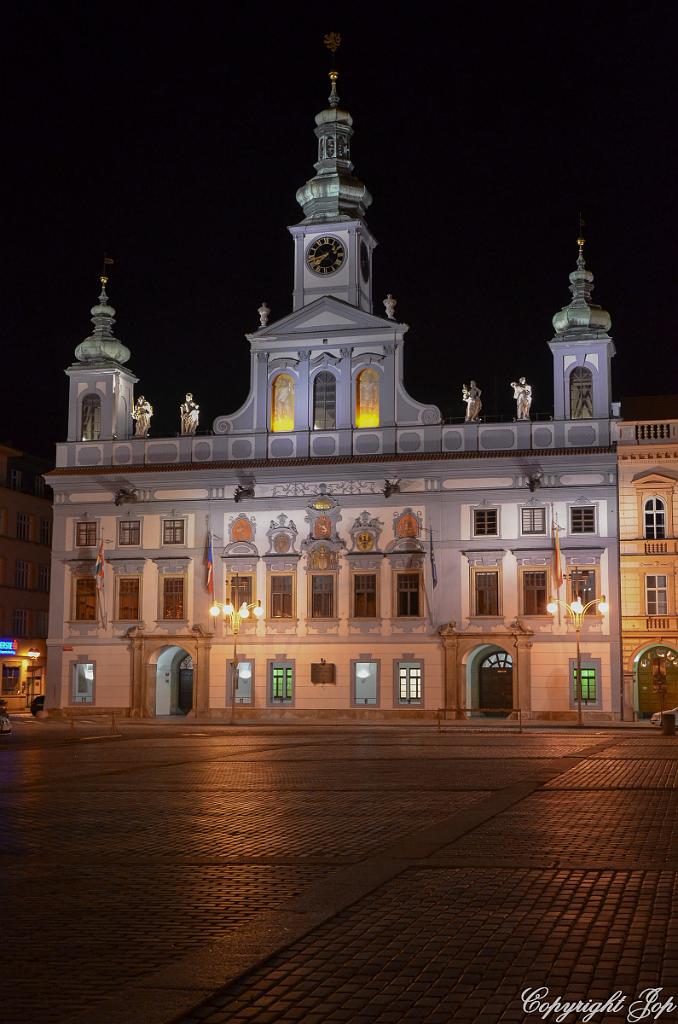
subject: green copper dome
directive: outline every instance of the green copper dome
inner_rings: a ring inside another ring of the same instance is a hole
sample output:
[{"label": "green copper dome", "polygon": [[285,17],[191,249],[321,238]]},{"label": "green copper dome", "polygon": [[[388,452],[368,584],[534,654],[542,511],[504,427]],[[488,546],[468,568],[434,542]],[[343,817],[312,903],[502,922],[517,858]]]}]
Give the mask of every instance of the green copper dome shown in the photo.
[{"label": "green copper dome", "polygon": [[611,318],[609,313],[591,301],[594,276],[586,267],[583,254],[584,239],[578,239],[579,251],[576,270],[569,274],[570,288],[573,298],[569,304],[556,313],[552,320],[556,333],[560,337],[586,336],[602,334],[607,334],[611,325]]},{"label": "green copper dome", "polygon": [[316,126],[315,133],[318,139],[318,160],[315,164],[316,175],[297,190],[296,198],[305,215],[302,224],[327,223],[362,218],[373,199],[364,184],[352,174],[354,166],[350,159],[350,140],[353,132],[351,115],[338,107],[339,99],[336,90],[337,72],[330,72],[332,90],[329,99],[330,106],[315,117]]},{"label": "green copper dome", "polygon": [[98,299],[98,304],[91,309],[94,332],[77,346],[75,353],[76,359],[81,362],[90,362],[113,361],[124,365],[129,359],[131,354],[129,349],[113,336],[112,329],[114,323],[115,309],[108,304],[108,298],[105,288],[106,279],[102,279],[102,289]]}]

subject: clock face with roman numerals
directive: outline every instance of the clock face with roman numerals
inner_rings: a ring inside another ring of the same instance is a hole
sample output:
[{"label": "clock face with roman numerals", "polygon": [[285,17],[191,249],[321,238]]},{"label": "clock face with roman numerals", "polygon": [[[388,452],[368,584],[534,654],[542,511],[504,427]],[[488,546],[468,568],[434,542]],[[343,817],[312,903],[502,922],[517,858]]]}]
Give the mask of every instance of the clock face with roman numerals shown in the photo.
[{"label": "clock face with roman numerals", "polygon": [[345,247],[340,240],[332,236],[321,236],[311,243],[306,252],[306,264],[313,273],[324,275],[330,274],[340,269],[344,262],[346,255]]}]

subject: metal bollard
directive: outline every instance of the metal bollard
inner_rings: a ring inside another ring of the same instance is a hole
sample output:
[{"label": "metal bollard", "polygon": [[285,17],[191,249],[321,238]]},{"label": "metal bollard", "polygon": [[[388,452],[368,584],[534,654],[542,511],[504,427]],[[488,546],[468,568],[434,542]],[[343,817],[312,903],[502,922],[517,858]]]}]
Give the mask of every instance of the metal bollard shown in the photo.
[{"label": "metal bollard", "polygon": [[666,736],[676,736],[676,720],[674,714],[664,712],[661,717],[661,722],[662,734]]}]

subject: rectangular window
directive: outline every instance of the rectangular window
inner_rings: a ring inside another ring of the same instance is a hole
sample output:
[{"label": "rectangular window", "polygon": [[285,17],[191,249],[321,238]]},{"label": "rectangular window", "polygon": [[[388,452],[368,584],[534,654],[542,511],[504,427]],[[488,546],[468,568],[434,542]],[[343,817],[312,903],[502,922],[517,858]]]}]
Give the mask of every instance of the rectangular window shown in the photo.
[{"label": "rectangular window", "polygon": [[332,618],[334,615],[334,587],[335,579],[334,575],[311,575],[311,618]]},{"label": "rectangular window", "polygon": [[163,544],[184,544],[185,521],[182,519],[169,519],[163,521]]},{"label": "rectangular window", "polygon": [[29,535],[30,523],[28,514],[20,512],[18,512],[16,522],[16,535],[17,539],[27,541],[30,539]]},{"label": "rectangular window", "polygon": [[9,483],[10,489],[15,490],[20,490],[22,485],[22,474],[21,470],[17,469],[11,469],[9,475]]},{"label": "rectangular window", "polygon": [[227,579],[226,588],[226,593],[229,598],[236,609],[239,609],[243,604],[250,605],[253,601],[253,576],[247,575],[234,575]]},{"label": "rectangular window", "polygon": [[477,571],[474,575],[475,597],[475,616],[499,616],[499,573],[495,571]]},{"label": "rectangular window", "polygon": [[582,507],[572,507],[570,510],[570,534],[586,534],[595,533],[596,528],[595,519],[595,506],[584,506]]},{"label": "rectangular window", "polygon": [[136,577],[121,577],[118,582],[118,619],[125,621],[137,621],[139,617],[140,578]]},{"label": "rectangular window", "polygon": [[48,635],[48,624],[49,616],[47,611],[41,610],[37,612],[36,635],[41,638],[46,638]]},{"label": "rectangular window", "polygon": [[[252,700],[254,676],[254,662],[250,661],[238,661],[237,670],[235,674],[236,686],[234,698],[236,704],[251,704]],[[230,699],[233,699],[230,689],[233,683],[233,664],[229,661],[229,689]]]},{"label": "rectangular window", "polygon": [[354,694],[353,701],[355,705],[360,706],[378,705],[378,663],[371,661],[353,663],[354,675],[353,682]]},{"label": "rectangular window", "polygon": [[377,616],[377,574],[357,573],[354,575],[353,604],[353,616],[361,618],[373,618]]},{"label": "rectangular window", "polygon": [[291,703],[293,699],[293,686],[294,682],[293,667],[292,663],[281,662],[279,663],[272,663],[270,668],[271,676],[271,698],[272,702],[281,703]]},{"label": "rectangular window", "polygon": [[596,599],[596,574],[594,569],[573,569],[570,573],[570,591],[571,595],[570,600],[575,600],[578,596],[584,604]]},{"label": "rectangular window", "polygon": [[527,616],[532,615],[546,615],[548,573],[544,571],[524,571],[523,576],[523,614]]},{"label": "rectangular window", "polygon": [[412,573],[397,573],[396,588],[396,616],[401,617],[418,617],[420,613],[420,572]]},{"label": "rectangular window", "polygon": [[76,577],[75,584],[75,598],[74,621],[96,621],[97,617],[96,582],[94,577],[82,576],[84,577]]},{"label": "rectangular window", "polygon": [[398,663],[398,702],[402,704],[422,703],[422,666],[420,662],[406,662],[402,661]]},{"label": "rectangular window", "polygon": [[473,513],[474,531],[474,536],[496,536],[498,533],[498,520],[497,509],[474,509]]},{"label": "rectangular window", "polygon": [[270,580],[270,601],[269,614],[272,619],[281,618],[293,618],[293,576],[290,574],[280,574],[276,573],[271,575]]},{"label": "rectangular window", "polygon": [[19,589],[28,589],[29,566],[29,562],[22,560],[16,560],[15,567],[15,587]]},{"label": "rectangular window", "polygon": [[[588,666],[586,667],[582,665],[581,672],[581,700],[585,702],[595,702],[597,698],[596,668]],[[577,702],[578,698],[578,688],[577,669],[575,664],[572,671],[573,679],[573,693],[574,701]]]},{"label": "rectangular window", "polygon": [[13,630],[15,637],[24,638],[28,636],[28,624],[29,614],[27,609],[15,609],[13,615]]},{"label": "rectangular window", "polygon": [[125,519],[119,521],[119,527],[118,542],[120,546],[138,546],[140,542],[141,524],[140,520],[133,520]]},{"label": "rectangular window", "polygon": [[51,522],[47,519],[40,519],[40,543],[44,545],[51,545]]},{"label": "rectangular window", "polygon": [[35,495],[40,496],[44,496],[45,486],[44,478],[40,475],[36,475],[34,479],[34,491]]},{"label": "rectangular window", "polygon": [[163,577],[163,595],[162,618],[166,620],[182,620],[185,618],[184,609],[184,577]]},{"label": "rectangular window", "polygon": [[645,576],[646,584],[646,602],[647,614],[652,615],[664,615],[668,613],[668,602],[667,579],[667,575],[653,575]]},{"label": "rectangular window", "polygon": [[2,694],[7,695],[18,694],[20,691],[20,667],[2,664]]},{"label": "rectangular window", "polygon": [[97,522],[84,521],[76,523],[76,546],[81,547],[92,547],[96,545],[97,539]]},{"label": "rectangular window", "polygon": [[72,703],[93,703],[94,691],[95,667],[93,663],[78,663],[73,665],[72,680]]},{"label": "rectangular window", "polygon": [[521,531],[523,535],[545,535],[546,531],[546,510],[542,507],[521,508]]},{"label": "rectangular window", "polygon": [[42,592],[49,592],[50,586],[50,567],[47,565],[40,565],[38,568],[38,589]]}]

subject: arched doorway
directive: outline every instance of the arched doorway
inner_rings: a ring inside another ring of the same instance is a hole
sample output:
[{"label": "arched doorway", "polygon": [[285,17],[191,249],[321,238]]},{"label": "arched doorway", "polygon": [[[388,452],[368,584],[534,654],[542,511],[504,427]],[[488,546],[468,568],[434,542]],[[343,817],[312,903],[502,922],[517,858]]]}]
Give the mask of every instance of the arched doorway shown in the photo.
[{"label": "arched doorway", "polygon": [[471,714],[486,717],[506,717],[514,706],[513,691],[513,659],[507,651],[495,645],[486,644],[475,649],[469,657],[467,664],[467,681],[468,707],[472,709]]},{"label": "arched doorway", "polygon": [[657,711],[678,706],[678,652],[671,647],[664,645],[657,645],[640,652],[635,661],[635,677],[638,715],[642,718],[647,718]]},{"label": "arched doorway", "polygon": [[155,705],[155,716],[187,715],[193,708],[193,662],[189,653],[183,648],[176,646],[170,646],[162,649],[157,658]]}]

